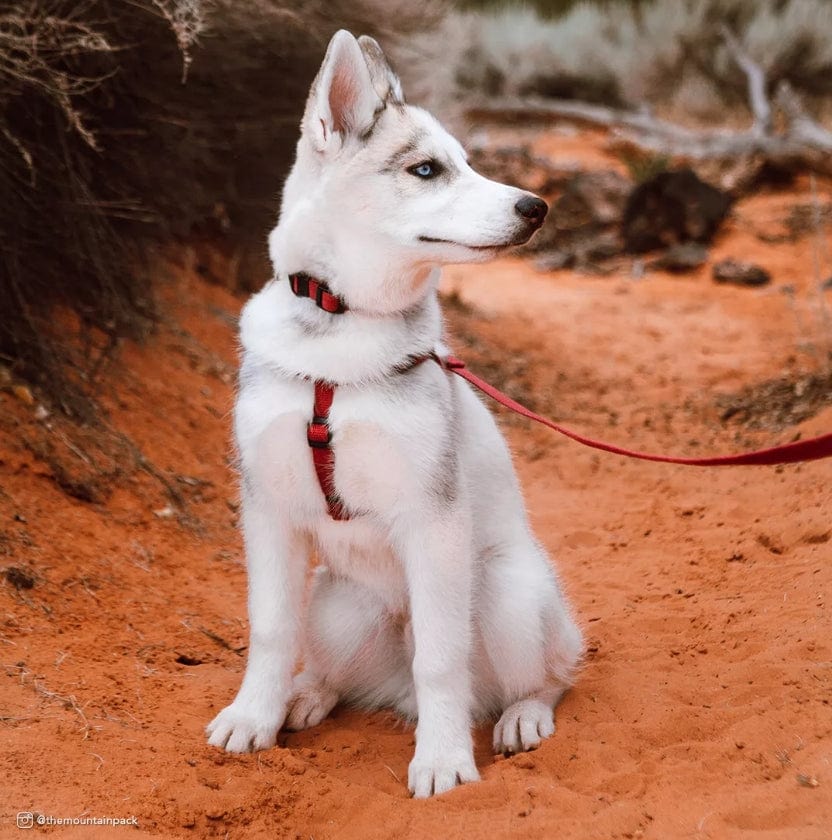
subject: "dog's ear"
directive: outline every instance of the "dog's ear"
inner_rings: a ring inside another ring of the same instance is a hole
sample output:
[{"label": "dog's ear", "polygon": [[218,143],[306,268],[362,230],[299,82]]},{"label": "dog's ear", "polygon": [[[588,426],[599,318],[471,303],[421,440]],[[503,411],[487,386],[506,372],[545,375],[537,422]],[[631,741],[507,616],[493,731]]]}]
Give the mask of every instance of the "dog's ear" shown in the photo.
[{"label": "dog's ear", "polygon": [[398,104],[404,104],[404,97],[400,79],[391,67],[381,47],[375,39],[367,35],[363,35],[358,38],[358,43],[364,55],[376,92],[383,102],[392,102]]},{"label": "dog's ear", "polygon": [[302,124],[304,135],[308,136],[318,151],[322,152],[336,144],[338,148],[348,134],[362,134],[372,123],[378,110],[383,107],[383,102],[377,93],[364,55],[353,35],[345,30],[339,30],[331,39],[322,65],[310,91]]}]

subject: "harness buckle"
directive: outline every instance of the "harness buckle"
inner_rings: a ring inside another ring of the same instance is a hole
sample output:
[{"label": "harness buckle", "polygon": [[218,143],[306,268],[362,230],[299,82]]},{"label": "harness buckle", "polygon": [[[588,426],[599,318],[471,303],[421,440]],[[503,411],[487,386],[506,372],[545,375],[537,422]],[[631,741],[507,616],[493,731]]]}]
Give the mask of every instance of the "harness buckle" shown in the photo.
[{"label": "harness buckle", "polygon": [[321,418],[316,416],[307,426],[307,441],[309,446],[316,449],[329,449],[332,438],[332,433],[326,422],[326,418]]}]

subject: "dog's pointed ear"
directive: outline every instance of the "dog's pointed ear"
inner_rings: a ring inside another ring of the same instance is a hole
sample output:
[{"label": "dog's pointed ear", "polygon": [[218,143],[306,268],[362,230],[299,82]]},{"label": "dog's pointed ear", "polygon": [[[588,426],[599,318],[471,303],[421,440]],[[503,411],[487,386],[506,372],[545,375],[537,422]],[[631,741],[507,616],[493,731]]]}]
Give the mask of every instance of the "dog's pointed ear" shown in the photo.
[{"label": "dog's pointed ear", "polygon": [[323,152],[335,144],[339,146],[348,134],[362,134],[372,123],[376,113],[384,104],[376,92],[371,75],[362,51],[353,35],[345,30],[339,30],[331,39],[322,65],[310,91],[302,124],[304,135],[308,136],[318,151]]},{"label": "dog's pointed ear", "polygon": [[375,39],[367,35],[363,35],[358,38],[358,43],[364,55],[376,92],[383,102],[392,102],[398,104],[404,104],[404,97],[400,79],[391,67],[381,47]]}]

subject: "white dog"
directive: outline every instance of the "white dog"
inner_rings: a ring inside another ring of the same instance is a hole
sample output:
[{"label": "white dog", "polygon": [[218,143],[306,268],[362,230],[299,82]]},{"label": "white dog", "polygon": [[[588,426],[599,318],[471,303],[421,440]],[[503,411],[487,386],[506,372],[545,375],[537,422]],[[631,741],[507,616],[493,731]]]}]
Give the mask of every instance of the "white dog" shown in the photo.
[{"label": "white dog", "polygon": [[[474,720],[500,716],[494,731],[494,751],[510,753],[534,748],[554,732],[553,709],[575,675],[583,643],[547,555],[531,533],[507,447],[492,417],[467,384],[429,357],[445,355],[436,289],[441,264],[483,261],[528,240],[546,216],[546,203],[526,192],[488,180],[471,170],[462,147],[426,111],[405,104],[399,82],[375,40],[340,31],[333,38],[306,105],[295,164],[285,185],[279,223],[269,237],[275,278],[245,306],[241,320],[242,364],[234,427],[242,466],[242,517],[249,576],[250,649],[239,695],[208,726],[209,743],[236,753],[272,747],[281,728],[295,730],[317,725],[340,700],[365,708],[391,707],[416,723],[416,751],[409,768],[409,789],[419,798],[477,779],[470,729]],[[319,558],[310,593],[305,597],[308,566],[313,553]],[[321,388],[328,404],[312,409]],[[292,678],[301,658],[305,669]]]}]

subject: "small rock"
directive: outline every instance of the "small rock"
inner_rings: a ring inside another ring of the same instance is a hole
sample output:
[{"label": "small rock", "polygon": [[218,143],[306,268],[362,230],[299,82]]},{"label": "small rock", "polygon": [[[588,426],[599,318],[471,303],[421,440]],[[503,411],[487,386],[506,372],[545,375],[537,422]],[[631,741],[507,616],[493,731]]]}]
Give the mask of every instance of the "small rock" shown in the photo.
[{"label": "small rock", "polygon": [[702,180],[689,168],[661,172],[637,185],[629,195],[623,212],[622,231],[627,251],[639,253],[688,241],[707,242],[711,240],[730,210],[731,196]]},{"label": "small rock", "polygon": [[154,515],[158,518],[163,519],[169,519],[173,517],[175,513],[174,509],[170,505],[165,507],[154,511]]},{"label": "small rock", "polygon": [[35,411],[34,418],[39,421],[43,421],[47,419],[50,415],[48,409],[42,404],[40,404]]},{"label": "small rock", "polygon": [[736,285],[755,287],[766,285],[771,281],[771,276],[767,270],[753,263],[745,263],[729,258],[716,263],[713,267],[713,278],[716,282],[729,283]]},{"label": "small rock", "polygon": [[614,231],[604,231],[586,242],[583,251],[588,260],[597,261],[601,261],[609,259],[621,253],[622,249],[622,244],[618,233]]},{"label": "small rock", "polygon": [[819,783],[816,777],[804,774],[797,774],[797,780],[798,784],[805,787],[814,788],[818,787]]},{"label": "small rock", "polygon": [[682,273],[694,270],[702,265],[707,261],[708,253],[707,249],[704,245],[694,242],[687,242],[671,246],[663,255],[647,264],[645,268],[665,270],[674,273]]},{"label": "small rock", "polygon": [[544,252],[535,262],[535,268],[540,271],[545,272],[558,270],[571,267],[575,260],[574,255],[563,251],[555,250]]},{"label": "small rock", "polygon": [[4,573],[6,579],[16,590],[28,590],[33,588],[35,584],[35,580],[31,573],[19,567],[7,567]]}]

